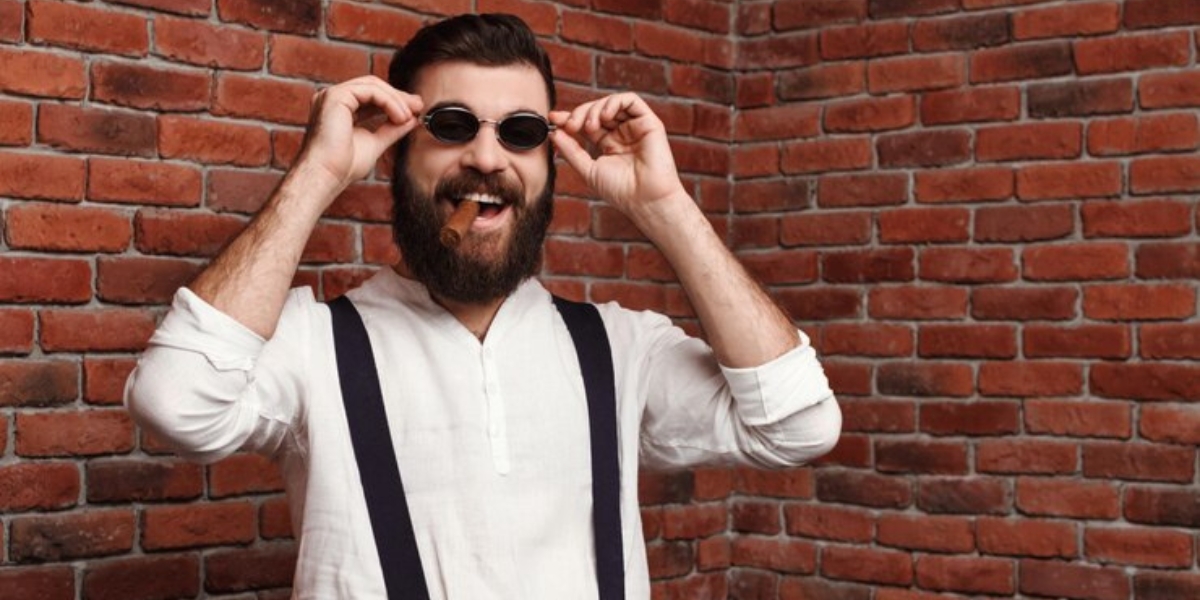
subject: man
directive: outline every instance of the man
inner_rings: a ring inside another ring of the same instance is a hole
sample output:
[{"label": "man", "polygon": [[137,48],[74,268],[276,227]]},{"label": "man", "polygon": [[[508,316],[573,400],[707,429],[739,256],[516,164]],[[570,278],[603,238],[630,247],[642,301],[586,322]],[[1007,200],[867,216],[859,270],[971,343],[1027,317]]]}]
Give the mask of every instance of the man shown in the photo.
[{"label": "man", "polygon": [[[429,597],[473,600],[595,598],[598,590],[595,538],[612,532],[593,530],[588,407],[575,345],[548,292],[535,279],[552,204],[553,146],[601,198],[629,217],[671,262],[712,344],[689,338],[662,316],[605,305],[598,308],[611,348],[617,412],[622,590],[629,599],[650,598],[637,498],[637,467],[670,468],[741,463],[769,467],[791,467],[828,451],[837,440],[841,416],[811,347],[725,248],[678,178],[663,125],[638,96],[618,93],[563,112],[550,112],[555,97],[548,59],[527,27],[513,16],[460,16],[423,29],[395,56],[388,82],[365,76],[318,92],[304,149],[274,195],[252,222],[176,300],[127,385],[127,405],[144,427],[176,444],[184,455],[210,462],[243,448],[265,453],[281,464],[300,547],[293,592],[297,598],[387,598],[379,555],[359,473],[376,455],[356,458],[341,391],[329,309],[304,288],[288,291],[303,248],[320,215],[344,187],[368,174],[383,151],[396,144],[395,234],[403,260],[348,294],[368,330],[394,451]],[[458,247],[439,244],[437,231],[465,200],[482,206]],[[355,123],[367,108],[386,114],[386,122],[372,130]],[[593,159],[577,138],[592,143],[601,155]]]}]

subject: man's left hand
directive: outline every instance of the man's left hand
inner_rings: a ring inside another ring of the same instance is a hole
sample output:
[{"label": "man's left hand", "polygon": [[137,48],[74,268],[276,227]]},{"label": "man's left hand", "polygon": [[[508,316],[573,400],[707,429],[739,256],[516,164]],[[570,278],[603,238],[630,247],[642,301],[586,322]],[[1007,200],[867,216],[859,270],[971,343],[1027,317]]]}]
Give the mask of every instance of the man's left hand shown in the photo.
[{"label": "man's left hand", "polygon": [[[660,211],[674,200],[687,196],[678,175],[663,123],[651,110],[644,100],[633,93],[619,93],[583,104],[570,111],[552,111],[548,118],[557,128],[551,138],[555,146],[566,160],[601,198],[638,222]],[[594,158],[577,141],[576,136],[586,139],[598,150],[599,156]]]}]

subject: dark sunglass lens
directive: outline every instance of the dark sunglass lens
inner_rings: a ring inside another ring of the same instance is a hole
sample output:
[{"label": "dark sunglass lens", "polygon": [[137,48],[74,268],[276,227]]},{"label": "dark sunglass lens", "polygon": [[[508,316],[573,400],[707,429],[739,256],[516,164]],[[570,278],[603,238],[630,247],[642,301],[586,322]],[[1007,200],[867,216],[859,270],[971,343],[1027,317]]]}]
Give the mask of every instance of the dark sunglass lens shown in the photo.
[{"label": "dark sunglass lens", "polygon": [[473,139],[479,128],[479,121],[469,112],[457,110],[440,110],[431,114],[428,123],[429,130],[437,139],[447,142],[461,143]]},{"label": "dark sunglass lens", "polygon": [[548,125],[541,119],[532,115],[516,115],[505,119],[500,126],[499,133],[501,140],[513,148],[522,149],[531,149],[544,142],[549,132]]}]

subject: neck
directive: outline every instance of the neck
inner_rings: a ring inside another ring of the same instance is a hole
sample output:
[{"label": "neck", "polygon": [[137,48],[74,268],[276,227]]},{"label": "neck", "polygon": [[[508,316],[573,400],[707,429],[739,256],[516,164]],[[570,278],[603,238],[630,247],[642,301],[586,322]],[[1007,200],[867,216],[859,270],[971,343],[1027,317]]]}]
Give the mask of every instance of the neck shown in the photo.
[{"label": "neck", "polygon": [[[430,292],[431,298],[440,306],[452,315],[466,328],[481,341],[485,338],[488,330],[505,298],[479,303],[457,301],[434,294]],[[396,273],[405,278],[413,280],[417,280],[405,264],[401,261],[392,267]]]}]

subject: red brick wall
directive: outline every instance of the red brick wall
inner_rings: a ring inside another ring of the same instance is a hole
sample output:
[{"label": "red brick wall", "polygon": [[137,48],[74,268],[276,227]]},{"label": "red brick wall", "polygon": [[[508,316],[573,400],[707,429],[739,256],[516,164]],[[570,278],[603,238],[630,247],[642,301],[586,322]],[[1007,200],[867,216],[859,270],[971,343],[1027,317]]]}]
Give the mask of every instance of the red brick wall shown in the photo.
[{"label": "red brick wall", "polygon": [[[713,470],[644,478],[642,497],[657,598],[911,600],[947,593],[1141,600],[1200,596],[1195,534],[1200,517],[1194,444],[1200,437],[1200,326],[1196,325],[1198,259],[1200,3],[1193,0],[1040,2],[1025,0],[656,0],[476,1],[156,0],[93,1],[0,0],[0,547],[0,598],[188,598],[260,591],[263,598],[285,598],[293,552],[277,473],[260,458],[240,455],[206,468],[181,463],[134,427],[119,407],[122,382],[174,288],[187,281],[254,212],[297,152],[310,93],[322,84],[386,68],[388,48],[443,12],[506,10],[523,14],[552,50],[565,107],[616,88],[642,91],[665,119],[688,184],[721,233],[820,346],[846,415],[846,431],[839,449],[815,467],[777,473]],[[617,213],[589,200],[577,177],[564,168],[544,279],[562,293],[662,310],[694,328],[687,303],[660,255]],[[386,167],[338,200],[309,246],[297,281],[334,296],[395,256],[389,244]]]},{"label": "red brick wall", "polygon": [[1199,523],[1195,443],[1200,440],[1200,329],[1197,312],[1200,103],[1200,2],[1171,0],[1044,2],[1024,0],[783,0],[738,3],[731,243],[818,341],[846,415],[844,437],[836,451],[813,470],[780,475],[737,473],[731,500],[730,596],[738,599],[813,598],[900,600],[968,596],[1045,596],[1099,600],[1200,598],[1195,528]]}]

